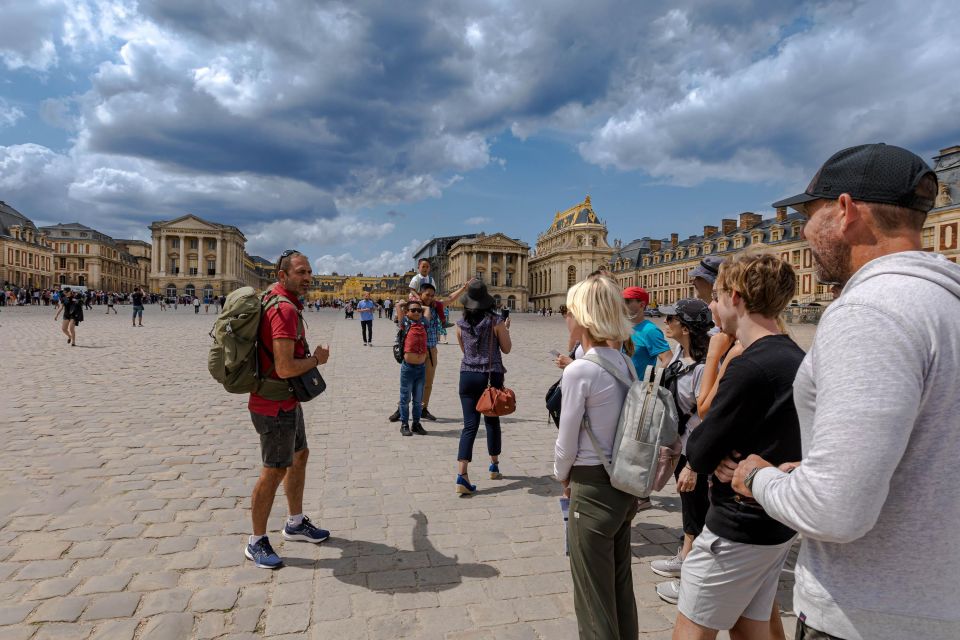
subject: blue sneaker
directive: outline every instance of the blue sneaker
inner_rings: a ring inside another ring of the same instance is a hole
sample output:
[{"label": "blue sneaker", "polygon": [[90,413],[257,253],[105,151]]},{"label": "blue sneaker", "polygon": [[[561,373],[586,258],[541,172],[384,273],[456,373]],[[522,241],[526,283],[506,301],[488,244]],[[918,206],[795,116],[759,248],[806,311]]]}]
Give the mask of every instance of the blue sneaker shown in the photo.
[{"label": "blue sneaker", "polygon": [[491,463],[489,466],[489,471],[490,479],[497,480],[502,478],[502,475],[499,470],[498,463]]},{"label": "blue sneaker", "polygon": [[283,561],[275,552],[270,544],[268,537],[264,536],[255,543],[247,545],[245,549],[245,557],[253,561],[258,568],[272,569],[276,569],[283,566]]},{"label": "blue sneaker", "polygon": [[319,543],[327,540],[330,536],[330,532],[326,530],[314,526],[308,517],[304,516],[301,525],[294,527],[286,523],[282,534],[285,539],[290,540],[303,541],[315,543]]}]

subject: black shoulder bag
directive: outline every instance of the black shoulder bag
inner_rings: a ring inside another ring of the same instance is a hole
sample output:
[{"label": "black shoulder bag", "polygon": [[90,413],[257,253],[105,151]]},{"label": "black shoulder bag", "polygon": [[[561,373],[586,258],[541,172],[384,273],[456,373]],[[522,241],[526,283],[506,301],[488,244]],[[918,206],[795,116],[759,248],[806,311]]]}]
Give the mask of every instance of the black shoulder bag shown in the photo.
[{"label": "black shoulder bag", "polygon": [[[300,402],[307,402],[319,396],[326,388],[325,382],[316,366],[298,376],[286,379],[290,391],[295,399]],[[303,329],[305,323],[299,309],[297,309],[298,319],[298,341],[302,339],[306,353],[311,353]],[[268,348],[267,352],[272,362],[273,355]],[[294,304],[287,299],[280,296],[283,301]]]},{"label": "black shoulder bag", "polygon": [[[561,378],[550,387],[547,392],[545,398],[546,408],[548,412],[549,418],[553,420],[557,428],[559,428],[559,424],[562,399],[562,394],[561,387],[562,375]],[[576,359],[576,345],[569,355],[570,359]]]}]

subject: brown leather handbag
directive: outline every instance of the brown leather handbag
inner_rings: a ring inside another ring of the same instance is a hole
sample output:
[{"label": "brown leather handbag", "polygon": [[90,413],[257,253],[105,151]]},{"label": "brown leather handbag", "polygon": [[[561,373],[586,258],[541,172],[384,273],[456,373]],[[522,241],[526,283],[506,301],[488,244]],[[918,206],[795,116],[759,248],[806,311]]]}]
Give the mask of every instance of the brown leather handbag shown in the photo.
[{"label": "brown leather handbag", "polygon": [[[506,387],[496,388],[491,386],[492,369],[488,374],[488,383],[486,389],[482,392],[475,409],[484,416],[493,417],[498,417],[511,414],[516,411],[516,399],[514,391]],[[494,348],[500,348],[491,323],[490,348],[490,356],[487,363],[492,367]]]}]

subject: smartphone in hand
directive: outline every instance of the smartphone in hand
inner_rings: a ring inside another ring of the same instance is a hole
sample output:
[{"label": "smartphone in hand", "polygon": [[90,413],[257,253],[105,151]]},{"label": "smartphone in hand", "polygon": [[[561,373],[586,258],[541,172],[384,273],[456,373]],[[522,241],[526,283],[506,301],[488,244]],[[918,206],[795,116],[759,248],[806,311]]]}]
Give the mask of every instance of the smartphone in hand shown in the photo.
[{"label": "smartphone in hand", "polygon": [[556,350],[550,350],[550,352],[549,353],[555,358],[559,357],[561,354]]}]

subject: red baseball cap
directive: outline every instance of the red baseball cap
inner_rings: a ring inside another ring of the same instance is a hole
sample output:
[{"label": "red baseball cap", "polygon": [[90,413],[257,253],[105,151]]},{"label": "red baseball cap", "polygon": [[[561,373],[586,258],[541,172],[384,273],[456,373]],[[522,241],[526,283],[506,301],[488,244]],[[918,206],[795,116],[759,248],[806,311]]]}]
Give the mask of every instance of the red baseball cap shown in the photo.
[{"label": "red baseball cap", "polygon": [[623,290],[623,298],[626,300],[637,300],[641,301],[645,304],[649,304],[649,294],[643,287],[630,286]]}]

